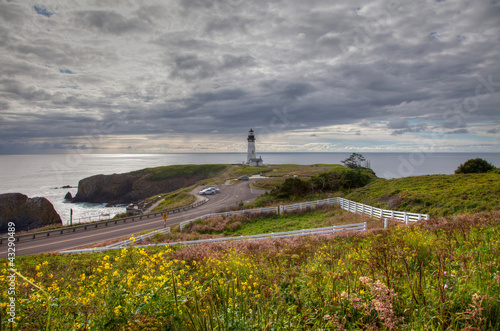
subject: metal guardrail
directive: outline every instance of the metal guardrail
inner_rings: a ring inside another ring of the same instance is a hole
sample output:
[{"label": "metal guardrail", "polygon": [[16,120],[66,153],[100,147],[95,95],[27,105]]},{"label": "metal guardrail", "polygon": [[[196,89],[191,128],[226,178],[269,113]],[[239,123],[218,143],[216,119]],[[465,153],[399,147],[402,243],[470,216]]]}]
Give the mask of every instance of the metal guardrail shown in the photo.
[{"label": "metal guardrail", "polygon": [[[22,238],[30,237],[34,239],[38,236],[48,236],[55,233],[63,234],[65,232],[76,232],[77,229],[81,229],[86,230],[91,227],[96,228],[100,225],[108,226],[108,224],[112,223],[116,224],[120,222],[126,223],[128,221],[132,221],[132,222],[162,215],[165,213],[167,214],[171,214],[197,207],[209,201],[205,199],[204,200],[194,203],[188,206],[151,213],[140,215],[136,215],[123,218],[109,220],[105,220],[97,222],[89,223],[73,226],[68,226],[55,229],[37,232],[22,234],[14,236],[17,242]],[[0,245],[10,237],[5,236],[0,238]]]},{"label": "metal guardrail", "polygon": [[[142,245],[134,246],[138,248],[151,247],[157,247],[195,244],[231,241],[248,240],[255,240],[274,239],[296,237],[314,235],[325,235],[332,234],[344,231],[348,231],[363,232],[367,230],[367,223],[363,221],[363,223],[340,225],[329,227],[310,229],[273,233],[260,234],[254,235],[233,237],[229,237],[208,239],[188,241],[175,242],[156,244]],[[60,254],[83,253],[100,252],[110,250],[120,249],[123,247],[112,247],[109,246],[105,247],[99,247],[86,249],[76,250],[61,251]]]},{"label": "metal guardrail", "polygon": [[[109,219],[110,213],[108,213],[106,214],[95,215],[78,218],[75,219],[75,218],[72,219],[72,223],[75,224],[88,223],[92,222],[93,217],[97,221],[101,221],[103,217],[108,217]],[[82,222],[82,220],[88,220],[88,222]]]}]

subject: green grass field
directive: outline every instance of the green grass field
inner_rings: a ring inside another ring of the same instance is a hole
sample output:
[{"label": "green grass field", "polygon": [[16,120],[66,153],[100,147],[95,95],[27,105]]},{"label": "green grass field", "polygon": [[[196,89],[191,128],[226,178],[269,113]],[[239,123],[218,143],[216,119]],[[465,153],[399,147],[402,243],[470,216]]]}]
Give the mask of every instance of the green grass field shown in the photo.
[{"label": "green grass field", "polygon": [[150,168],[146,169],[150,172],[149,179],[157,181],[179,177],[191,177],[195,176],[200,177],[216,177],[228,167],[228,165],[218,164],[211,164],[207,165],[175,165],[160,167]]},{"label": "green grass field", "polygon": [[483,174],[443,175],[436,175],[409,177],[388,180],[378,179],[365,187],[357,189],[346,195],[345,197],[352,200],[381,208],[420,213],[427,213],[433,216],[468,214],[484,211],[500,210],[500,175],[495,173],[487,173]]},{"label": "green grass field", "polygon": [[[178,248],[126,249],[101,253],[74,255],[45,255],[16,257],[16,315],[13,329],[34,330],[333,330],[498,330],[500,326],[500,226],[498,213],[445,218],[422,222],[413,227],[398,227],[355,236],[315,237],[222,244],[207,244]],[[9,300],[7,259],[2,259],[1,284],[2,329],[11,329],[5,314]]]},{"label": "green grass field", "polygon": [[[250,214],[238,215],[227,217],[213,217],[196,221],[188,225],[184,228],[183,233],[190,234],[205,234],[230,236],[249,235],[298,230],[325,227],[336,225],[351,224],[365,222],[369,222],[369,228],[379,227],[383,226],[383,220],[371,219],[366,216],[347,212],[334,205],[320,207],[316,209],[307,209],[303,211],[295,211],[280,215],[270,214],[263,216],[256,214]],[[179,239],[179,236],[173,234],[172,238]],[[171,239],[168,235],[164,239]]]},{"label": "green grass field", "polygon": [[196,201],[196,197],[183,189],[177,191],[173,193],[163,195],[161,199],[162,201],[151,211],[156,212],[168,209],[173,209],[187,206],[192,204]]}]

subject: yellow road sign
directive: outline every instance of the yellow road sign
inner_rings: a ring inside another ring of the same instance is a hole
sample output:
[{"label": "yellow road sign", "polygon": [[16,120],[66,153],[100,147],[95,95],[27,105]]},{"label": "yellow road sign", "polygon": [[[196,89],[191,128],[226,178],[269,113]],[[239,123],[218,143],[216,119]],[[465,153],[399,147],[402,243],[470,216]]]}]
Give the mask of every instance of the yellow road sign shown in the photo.
[{"label": "yellow road sign", "polygon": [[162,213],[164,214],[162,216],[165,221],[166,221],[168,217],[166,213]]}]

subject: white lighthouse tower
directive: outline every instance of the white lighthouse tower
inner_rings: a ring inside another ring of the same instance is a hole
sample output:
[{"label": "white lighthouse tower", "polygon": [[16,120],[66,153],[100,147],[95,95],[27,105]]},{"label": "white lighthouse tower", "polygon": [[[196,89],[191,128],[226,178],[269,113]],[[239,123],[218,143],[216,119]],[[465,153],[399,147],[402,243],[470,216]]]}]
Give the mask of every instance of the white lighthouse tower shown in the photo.
[{"label": "white lighthouse tower", "polygon": [[248,143],[247,164],[247,165],[252,166],[263,166],[263,161],[261,157],[257,158],[255,152],[255,139],[254,132],[251,128],[247,139]]}]

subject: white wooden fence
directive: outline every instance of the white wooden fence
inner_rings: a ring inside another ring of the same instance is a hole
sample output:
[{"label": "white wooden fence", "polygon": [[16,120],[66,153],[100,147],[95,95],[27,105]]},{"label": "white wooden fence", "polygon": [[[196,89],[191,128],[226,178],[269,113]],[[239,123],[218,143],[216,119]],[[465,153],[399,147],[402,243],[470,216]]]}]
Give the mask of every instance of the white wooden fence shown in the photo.
[{"label": "white wooden fence", "polygon": [[[400,220],[407,224],[411,221],[425,220],[429,219],[429,215],[382,209],[360,203],[339,197],[281,206],[217,213],[209,214],[193,219],[188,220],[180,223],[180,232],[189,224],[195,221],[213,217],[239,215],[246,213],[276,213],[277,215],[296,210],[304,210],[308,208],[315,208],[322,205],[328,205],[337,204],[344,210],[351,212],[365,214],[371,217]],[[137,246],[140,247],[185,244],[193,244],[197,243],[234,240],[257,240],[267,238],[278,238],[302,235],[322,234],[324,232],[330,232],[342,231],[340,229],[355,231],[366,231],[366,222],[363,223],[325,228],[294,231],[239,237],[233,237],[181,242],[168,243],[156,245]],[[60,253],[77,253],[101,251],[112,249],[117,249],[130,246],[134,241],[137,243],[156,234],[166,233],[170,233],[170,226],[168,228],[157,230],[138,237],[120,242],[104,247],[99,247],[92,249],[65,251]],[[359,228],[363,225],[363,229]]]},{"label": "white wooden fence", "polygon": [[391,219],[400,220],[407,224],[411,221],[426,220],[430,219],[428,214],[411,213],[400,211],[388,210],[382,209],[359,203],[349,200],[341,198],[338,198],[340,207],[346,211],[365,214],[371,217],[380,218],[387,218]]},{"label": "white wooden fence", "polygon": [[[363,221],[363,223],[340,225],[329,227],[310,229],[273,233],[269,233],[245,236],[227,237],[208,239],[187,241],[173,242],[157,244],[141,245],[134,246],[140,248],[149,247],[154,247],[197,244],[206,243],[222,242],[242,240],[259,240],[270,239],[287,238],[312,235],[327,235],[345,231],[362,232],[367,231],[367,223]],[[60,254],[81,253],[89,253],[120,249],[128,246],[122,246],[110,245],[105,247],[98,247],[85,249],[75,250],[61,251]],[[132,238],[129,244],[134,241]]]},{"label": "white wooden fence", "polygon": [[386,218],[400,220],[407,224],[411,221],[425,220],[429,219],[429,214],[422,214],[382,209],[352,201],[344,198],[337,197],[333,198],[313,201],[289,205],[280,206],[280,214],[288,211],[299,210],[303,210],[309,208],[313,208],[327,204],[337,204],[344,210],[355,213],[365,214],[371,217],[378,218]]}]

